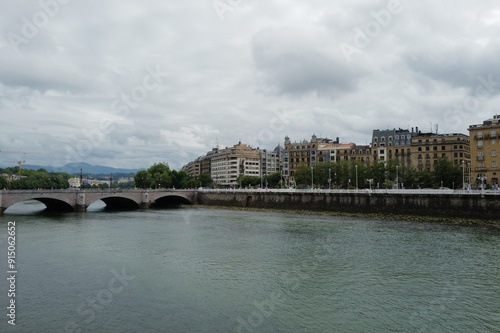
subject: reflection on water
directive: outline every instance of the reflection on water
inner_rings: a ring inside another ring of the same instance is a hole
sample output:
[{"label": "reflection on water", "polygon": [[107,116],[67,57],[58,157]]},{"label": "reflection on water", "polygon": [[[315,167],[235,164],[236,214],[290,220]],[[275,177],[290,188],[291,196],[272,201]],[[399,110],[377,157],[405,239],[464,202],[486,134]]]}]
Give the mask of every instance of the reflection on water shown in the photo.
[{"label": "reflection on water", "polygon": [[[150,210],[119,212],[104,211],[102,202],[94,203],[86,213],[45,213],[43,203],[27,202],[10,207],[0,219],[2,234],[6,235],[7,220],[17,221],[18,269],[18,320],[15,329],[2,320],[0,331],[15,332],[324,332],[495,332],[500,325],[498,313],[500,306],[500,231],[484,226],[467,226],[359,218],[311,216],[275,213],[203,209]],[[0,282],[0,295],[6,295],[6,279]],[[6,259],[1,259],[0,269],[6,272]],[[2,249],[6,247],[5,235],[0,243]]]}]

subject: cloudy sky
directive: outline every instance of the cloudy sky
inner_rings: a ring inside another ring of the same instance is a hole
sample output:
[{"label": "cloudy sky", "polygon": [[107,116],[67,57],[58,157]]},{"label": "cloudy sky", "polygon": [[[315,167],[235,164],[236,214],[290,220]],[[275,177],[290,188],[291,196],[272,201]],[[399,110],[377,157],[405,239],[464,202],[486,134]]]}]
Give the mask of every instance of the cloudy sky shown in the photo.
[{"label": "cloudy sky", "polygon": [[369,143],[373,129],[418,127],[426,132],[438,125],[438,132],[467,132],[468,125],[480,123],[500,110],[500,4],[493,0],[466,1],[462,0],[369,0],[215,0],[180,1],[126,0],[21,0],[0,2],[0,149],[39,153],[31,155],[0,153],[0,162],[22,159],[31,164],[61,166],[70,162],[84,162],[115,167],[140,168],[164,161],[177,168],[216,146],[231,146],[241,141],[256,147],[273,148],[288,135],[294,141],[309,139],[312,134],[362,144]]}]

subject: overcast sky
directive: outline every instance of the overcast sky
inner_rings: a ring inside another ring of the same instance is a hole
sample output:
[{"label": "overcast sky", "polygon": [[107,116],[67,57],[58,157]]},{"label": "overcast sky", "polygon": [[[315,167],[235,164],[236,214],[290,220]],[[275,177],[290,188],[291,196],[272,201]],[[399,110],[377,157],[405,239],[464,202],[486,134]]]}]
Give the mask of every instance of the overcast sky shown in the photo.
[{"label": "overcast sky", "polygon": [[148,167],[156,162],[167,162],[176,169],[216,146],[231,146],[241,141],[255,147],[272,149],[288,135],[292,141],[310,139],[312,134],[360,144],[370,143],[372,129],[417,127],[428,132],[438,124],[439,133],[459,132],[468,134],[467,125],[480,123],[500,110],[500,2],[492,0],[390,1],[356,0],[216,0],[179,1],[127,0],[59,0],[31,1],[0,1],[0,149],[40,153],[31,155],[0,153],[0,162],[22,159],[31,164],[58,166],[71,162],[78,162],[128,168]]}]

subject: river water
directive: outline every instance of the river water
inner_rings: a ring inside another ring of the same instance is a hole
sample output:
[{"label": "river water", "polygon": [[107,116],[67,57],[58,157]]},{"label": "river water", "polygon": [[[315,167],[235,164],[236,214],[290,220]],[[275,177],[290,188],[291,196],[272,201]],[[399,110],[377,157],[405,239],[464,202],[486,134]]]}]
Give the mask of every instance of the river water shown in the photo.
[{"label": "river water", "polygon": [[5,278],[0,281],[0,299],[4,313],[1,317],[0,332],[500,332],[500,231],[495,227],[376,219],[195,208],[109,212],[97,204],[90,207],[88,213],[43,213],[41,204],[30,201],[10,207],[1,217],[0,269],[7,278],[7,226],[9,221],[16,221],[16,326],[8,324],[7,309],[9,284]]}]

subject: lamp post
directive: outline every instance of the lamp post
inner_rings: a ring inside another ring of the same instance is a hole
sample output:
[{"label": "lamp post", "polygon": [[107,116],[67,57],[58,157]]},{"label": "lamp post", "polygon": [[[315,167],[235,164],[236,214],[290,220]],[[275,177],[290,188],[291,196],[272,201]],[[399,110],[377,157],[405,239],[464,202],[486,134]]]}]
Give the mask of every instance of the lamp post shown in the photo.
[{"label": "lamp post", "polygon": [[313,188],[313,165],[311,165],[311,191]]},{"label": "lamp post", "polygon": [[356,190],[358,190],[358,167],[359,166],[355,165],[355,169],[356,183]]},{"label": "lamp post", "polygon": [[465,162],[463,159],[461,163],[462,165],[463,177],[462,181],[463,179],[463,190],[465,190]]},{"label": "lamp post", "polygon": [[470,164],[471,162],[469,161],[467,162],[468,166],[468,183],[467,181],[468,185],[468,189],[470,190],[471,186],[471,171]]},{"label": "lamp post", "polygon": [[82,167],[80,170],[80,189],[83,189],[83,178]]},{"label": "lamp post", "polygon": [[396,181],[397,189],[399,189],[399,181],[398,177],[399,171],[398,173],[399,166],[396,166]]},{"label": "lamp post", "polygon": [[328,189],[331,190],[331,179],[332,181],[331,176],[331,168],[328,169],[329,173],[328,184],[329,184]]}]

